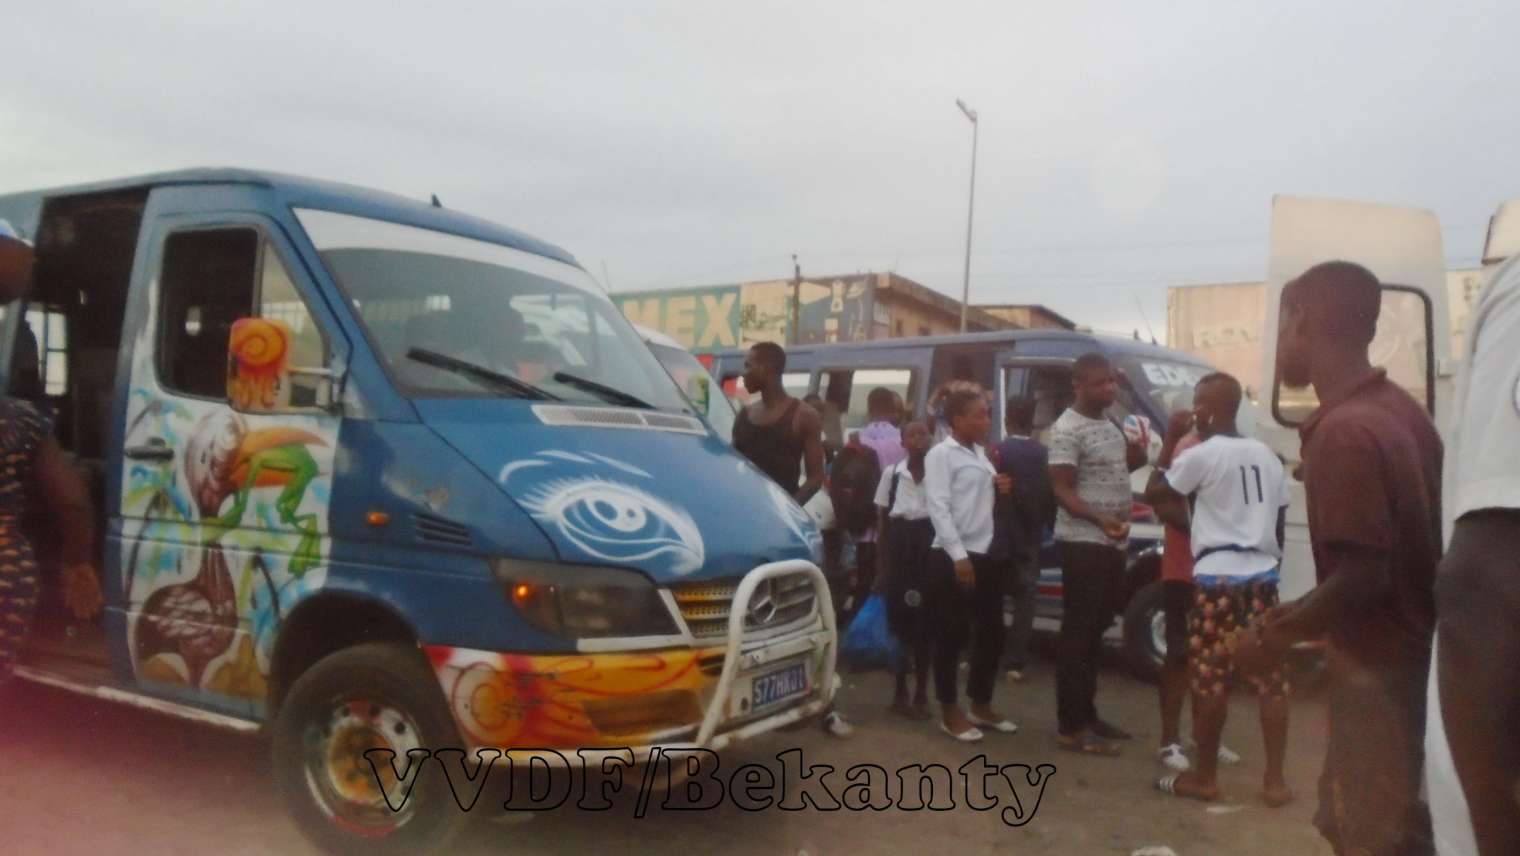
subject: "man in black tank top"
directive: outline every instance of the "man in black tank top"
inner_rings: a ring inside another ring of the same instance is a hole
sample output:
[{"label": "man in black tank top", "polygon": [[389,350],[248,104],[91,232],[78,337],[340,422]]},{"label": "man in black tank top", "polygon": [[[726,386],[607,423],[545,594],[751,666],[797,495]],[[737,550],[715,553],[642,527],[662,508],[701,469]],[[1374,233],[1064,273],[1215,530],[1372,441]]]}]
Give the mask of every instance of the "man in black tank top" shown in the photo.
[{"label": "man in black tank top", "polygon": [[776,343],[764,342],[752,347],[746,357],[743,378],[745,389],[760,398],[742,408],[733,430],[733,446],[759,469],[775,481],[801,504],[805,504],[823,486],[824,470],[821,421],[818,413],[785,391],[782,382],[786,359],[784,350]]},{"label": "man in black tank top", "polygon": [[[745,359],[743,382],[747,392],[759,395],[759,399],[745,406],[736,418],[732,439],[734,448],[794,497],[799,504],[805,504],[822,488],[824,477],[824,457],[820,416],[815,410],[787,393],[782,383],[786,357],[782,347],[772,342],[763,342],[751,347]],[[822,727],[831,735],[842,738],[850,736],[852,728],[832,706],[821,720]]]}]

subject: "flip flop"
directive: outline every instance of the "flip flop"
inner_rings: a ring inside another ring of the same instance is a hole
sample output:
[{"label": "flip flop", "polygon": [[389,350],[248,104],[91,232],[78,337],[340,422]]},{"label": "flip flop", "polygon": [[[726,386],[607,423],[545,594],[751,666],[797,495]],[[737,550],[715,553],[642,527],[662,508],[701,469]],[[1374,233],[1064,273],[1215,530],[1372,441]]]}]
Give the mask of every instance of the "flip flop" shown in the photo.
[{"label": "flip flop", "polygon": [[1019,726],[1006,718],[996,722],[984,720],[974,714],[967,712],[967,718],[971,723],[982,728],[989,728],[1000,733],[1007,734],[1016,734],[1019,730]]},{"label": "flip flop", "polygon": [[1189,761],[1180,744],[1173,743],[1160,748],[1158,752],[1158,758],[1165,767],[1177,772],[1187,772],[1191,766]]},{"label": "flip flop", "polygon": [[1215,802],[1218,798],[1217,789],[1215,795],[1207,795],[1196,793],[1187,793],[1177,790],[1177,784],[1184,774],[1178,773],[1161,777],[1155,780],[1156,789],[1170,796],[1191,799],[1204,802]]},{"label": "flip flop", "polygon": [[1069,737],[1058,735],[1056,739],[1056,746],[1065,751],[1104,757],[1117,757],[1122,754],[1120,748],[1114,744],[1099,740],[1092,739],[1086,736]]},{"label": "flip flop", "polygon": [[974,727],[970,728],[965,731],[958,733],[951,731],[949,727],[941,720],[938,724],[939,728],[943,733],[960,742],[967,743],[981,742],[984,738],[983,733],[978,729]]}]

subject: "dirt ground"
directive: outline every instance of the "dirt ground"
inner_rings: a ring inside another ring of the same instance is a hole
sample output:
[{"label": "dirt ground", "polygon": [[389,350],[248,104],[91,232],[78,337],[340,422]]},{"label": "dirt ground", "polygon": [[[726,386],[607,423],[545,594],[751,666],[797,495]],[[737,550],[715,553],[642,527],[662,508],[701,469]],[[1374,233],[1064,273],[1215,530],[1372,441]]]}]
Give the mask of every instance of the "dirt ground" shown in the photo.
[{"label": "dirt ground", "polygon": [[[1212,808],[1155,793],[1157,719],[1155,689],[1111,668],[1101,676],[1099,703],[1104,716],[1138,735],[1121,759],[1082,757],[1054,749],[1053,665],[1043,661],[1023,684],[1000,684],[998,705],[1023,726],[1018,736],[991,735],[978,747],[957,745],[928,725],[888,716],[889,681],[885,674],[848,675],[839,705],[858,729],[853,739],[839,741],[814,728],[768,736],[723,753],[719,778],[750,761],[781,770],[777,754],[799,747],[808,765],[832,764],[836,780],[857,763],[893,769],[912,764],[942,764],[953,770],[984,753],[992,764],[1056,765],[1034,818],[1021,828],[1004,825],[997,811],[977,812],[957,792],[955,811],[743,811],[730,803],[711,811],[664,811],[655,796],[644,819],[634,818],[634,798],[618,801],[609,812],[584,812],[571,806],[525,817],[501,811],[501,799],[483,797],[454,853],[576,854],[595,850],[682,853],[827,854],[855,852],[1126,854],[1148,846],[1166,845],[1179,855],[1330,854],[1309,823],[1324,739],[1323,710],[1312,698],[1295,702],[1288,765],[1290,783],[1300,795],[1297,803],[1273,812],[1256,801],[1263,755],[1251,697],[1236,697],[1225,739],[1245,760],[1222,775],[1225,800]],[[0,782],[7,852],[313,853],[288,818],[270,781],[266,747],[260,739],[196,727],[170,718],[20,684],[0,720],[0,756],[7,769]],[[849,784],[835,781],[836,795]]]}]

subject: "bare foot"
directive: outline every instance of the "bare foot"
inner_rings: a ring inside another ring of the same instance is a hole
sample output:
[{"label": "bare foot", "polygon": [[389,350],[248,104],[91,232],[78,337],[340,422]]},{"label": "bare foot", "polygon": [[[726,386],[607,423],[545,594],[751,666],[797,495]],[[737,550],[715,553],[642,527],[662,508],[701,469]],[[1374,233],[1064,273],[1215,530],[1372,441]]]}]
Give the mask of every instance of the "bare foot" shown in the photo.
[{"label": "bare foot", "polygon": [[992,710],[990,705],[974,704],[971,707],[971,714],[978,719],[990,722],[996,722],[1001,721],[1004,717]]},{"label": "bare foot", "polygon": [[942,706],[942,724],[953,733],[959,734],[973,729],[974,726],[966,716],[963,710],[956,703]]},{"label": "bare foot", "polygon": [[1263,803],[1270,808],[1280,808],[1294,801],[1297,795],[1283,782],[1264,784],[1260,797]]}]

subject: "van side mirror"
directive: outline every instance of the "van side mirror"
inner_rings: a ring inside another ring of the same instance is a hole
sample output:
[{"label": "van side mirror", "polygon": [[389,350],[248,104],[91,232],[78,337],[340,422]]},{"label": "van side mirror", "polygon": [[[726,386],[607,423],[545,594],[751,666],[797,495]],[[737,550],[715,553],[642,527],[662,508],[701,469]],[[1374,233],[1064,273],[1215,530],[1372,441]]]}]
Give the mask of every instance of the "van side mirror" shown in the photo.
[{"label": "van side mirror", "polygon": [[336,405],[337,374],[326,366],[307,367],[290,365],[292,333],[288,323],[277,319],[249,317],[235,321],[229,335],[227,390],[228,397],[234,409],[254,413],[306,409],[332,410]]}]

